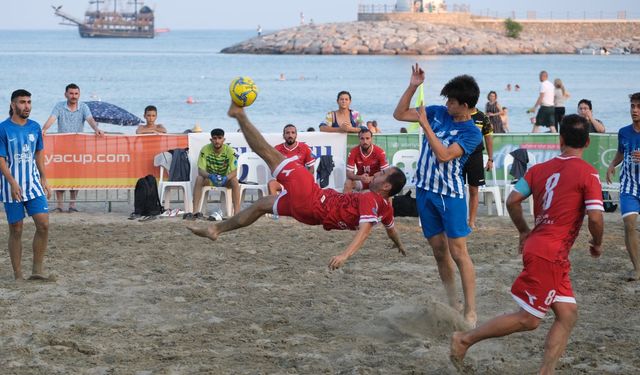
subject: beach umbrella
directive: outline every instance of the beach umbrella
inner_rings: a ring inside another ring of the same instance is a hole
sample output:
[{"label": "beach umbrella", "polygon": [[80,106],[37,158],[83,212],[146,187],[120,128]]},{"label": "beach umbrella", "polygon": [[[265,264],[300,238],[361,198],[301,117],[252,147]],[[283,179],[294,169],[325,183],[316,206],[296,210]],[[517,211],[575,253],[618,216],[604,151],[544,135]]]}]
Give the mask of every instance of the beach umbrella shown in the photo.
[{"label": "beach umbrella", "polygon": [[139,117],[116,105],[101,101],[90,101],[86,102],[91,112],[92,116],[96,122],[127,126],[133,126],[141,124],[143,122]]}]

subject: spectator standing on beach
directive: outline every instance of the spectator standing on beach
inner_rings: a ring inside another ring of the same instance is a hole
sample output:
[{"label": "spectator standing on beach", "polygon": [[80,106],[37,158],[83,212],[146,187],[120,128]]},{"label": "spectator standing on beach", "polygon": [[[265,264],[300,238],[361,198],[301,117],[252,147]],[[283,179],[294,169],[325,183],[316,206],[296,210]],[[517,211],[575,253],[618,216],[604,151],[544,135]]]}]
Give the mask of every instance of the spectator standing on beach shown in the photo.
[{"label": "spectator standing on beach", "polygon": [[3,201],[9,229],[8,247],[15,280],[23,280],[23,275],[21,266],[23,222],[26,210],[27,214],[32,217],[35,224],[35,232],[33,242],[33,257],[32,274],[29,279],[36,280],[45,280],[43,263],[47,248],[49,220],[47,199],[50,194],[45,172],[43,137],[40,125],[34,121],[28,119],[31,111],[31,95],[28,91],[20,89],[13,92],[11,98],[9,117],[0,124],[0,196]]},{"label": "spectator standing on beach", "polygon": [[257,35],[260,37],[262,34],[262,29],[261,25],[258,25],[257,28]]},{"label": "spectator standing on beach", "polygon": [[[203,218],[202,213],[198,211],[200,204],[203,188],[207,186],[226,187],[232,189],[232,201],[235,214],[240,211],[240,187],[237,172],[237,161],[233,148],[225,143],[225,133],[223,129],[217,128],[211,131],[211,136],[210,143],[203,147],[200,152],[198,160],[198,174],[195,182],[193,194],[193,207],[194,213],[185,213],[183,219],[193,220]],[[230,216],[232,213],[226,213]]]},{"label": "spectator standing on beach", "polygon": [[376,173],[389,167],[385,151],[380,147],[373,143],[373,135],[371,131],[363,128],[359,134],[359,145],[351,149],[347,160],[346,171],[346,179],[343,192],[348,193],[354,190],[359,191],[368,190],[371,183]]},{"label": "spectator standing on beach", "polygon": [[539,95],[535,104],[526,113],[535,113],[537,108],[540,107],[537,113],[532,131],[534,133],[539,132],[541,127],[548,127],[552,133],[556,132],[555,121],[554,94],[554,86],[548,79],[548,73],[545,71],[541,71],[539,75],[539,79],[541,83],[539,89]]},{"label": "spectator standing on beach", "polygon": [[432,248],[438,267],[439,274],[445,288],[449,303],[454,309],[460,310],[456,289],[454,264],[458,268],[461,277],[464,296],[464,320],[474,326],[477,320],[475,300],[475,273],[474,266],[467,250],[466,238],[471,232],[467,220],[467,208],[465,198],[464,178],[462,170],[470,155],[482,141],[482,134],[471,119],[471,112],[476,106],[479,95],[479,88],[474,78],[467,75],[458,76],[449,81],[439,93],[447,99],[446,106],[435,106],[410,108],[411,100],[417,88],[425,81],[425,72],[416,64],[412,68],[412,72],[409,85],[400,99],[394,112],[394,119],[407,122],[419,122],[424,134],[416,176],[417,206],[424,235]]},{"label": "spectator standing on beach", "polygon": [[[490,171],[493,167],[493,130],[491,122],[487,115],[475,107],[470,115],[475,124],[481,132],[484,142],[481,142],[470,155],[463,168],[463,172],[466,181],[469,186],[469,207],[468,224],[471,229],[476,229],[476,220],[479,203],[479,187],[485,185],[485,170]],[[485,143],[488,157],[486,167],[483,162],[483,155],[484,145]]]},{"label": "spectator standing on beach", "polygon": [[157,119],[157,109],[154,105],[150,105],[145,108],[144,113],[144,117],[146,121],[146,125],[140,125],[136,130],[136,134],[166,134],[167,132],[166,128],[161,124],[156,124],[155,122]]},{"label": "spectator standing on beach", "polygon": [[[103,136],[104,134],[93,117],[88,106],[84,103],[79,101],[80,97],[80,88],[75,83],[69,83],[65,89],[65,95],[66,101],[58,102],[54,107],[49,117],[43,126],[42,131],[43,135],[47,133],[48,129],[57,121],[58,127],[58,133],[79,133],[83,132],[85,120],[91,127],[97,136]],[[52,212],[63,212],[64,190],[56,190],[56,196],[57,206]],[[70,190],[70,199],[68,209],[68,213],[77,212],[76,205],[76,198],[79,190]]]},{"label": "spectator standing on beach", "polygon": [[351,94],[347,91],[340,91],[337,96],[338,110],[328,112],[324,121],[320,123],[319,130],[323,132],[350,133],[358,133],[364,124],[363,119],[359,112],[350,108],[351,102],[352,101]]},{"label": "spectator standing on beach", "polygon": [[[539,374],[552,374],[567,345],[568,340],[578,316],[576,301],[569,276],[570,268],[569,253],[578,235],[586,212],[588,219],[588,228],[591,235],[589,250],[592,257],[597,258],[602,254],[603,228],[603,205],[601,197],[601,187],[597,170],[581,158],[584,150],[589,144],[588,126],[584,118],[576,115],[568,115],[562,122],[559,139],[561,155],[543,163],[538,164],[529,169],[510,194],[507,201],[509,214],[519,233],[519,251],[522,255],[524,268],[511,287],[511,295],[519,306],[518,311],[498,316],[470,331],[454,333],[451,340],[450,357],[456,367],[460,367],[468,349],[482,340],[509,335],[516,332],[535,330],[549,310],[553,311],[555,319],[546,337],[543,359]],[[530,196],[534,199],[535,227],[530,229],[523,215],[522,201]],[[587,283],[594,282],[590,278]]]},{"label": "spectator standing on beach", "polygon": [[566,101],[570,96],[569,92],[566,89],[561,79],[557,78],[554,81],[554,102],[555,120],[555,124],[556,128],[559,128],[559,125],[562,119],[565,115],[566,111],[565,105]]},{"label": "spectator standing on beach", "polygon": [[578,110],[577,114],[587,119],[589,126],[589,133],[605,133],[606,129],[602,121],[594,118],[592,109],[593,109],[591,101],[587,99],[581,99],[578,104]]},{"label": "spectator standing on beach", "polygon": [[607,182],[611,185],[616,166],[622,163],[620,175],[620,205],[624,226],[626,248],[629,254],[633,268],[626,277],[628,281],[640,281],[640,266],[638,234],[636,230],[637,217],[640,211],[640,92],[630,95],[630,112],[633,123],[618,130],[618,150],[608,167],[606,176]]},{"label": "spectator standing on beach", "polygon": [[497,93],[494,91],[490,91],[487,97],[488,101],[485,107],[485,112],[489,119],[493,128],[493,133],[503,133],[507,132],[504,129],[501,116],[502,112],[502,108],[497,101]]},{"label": "spectator standing on beach", "polygon": [[[306,143],[297,141],[297,128],[292,124],[287,124],[283,129],[283,136],[284,142],[273,147],[286,158],[290,158],[297,157],[297,161],[304,165],[311,174],[314,175],[314,164],[316,160],[310,148]],[[275,179],[273,179],[268,182],[269,195],[274,195],[278,193],[282,190],[282,185]]]}]

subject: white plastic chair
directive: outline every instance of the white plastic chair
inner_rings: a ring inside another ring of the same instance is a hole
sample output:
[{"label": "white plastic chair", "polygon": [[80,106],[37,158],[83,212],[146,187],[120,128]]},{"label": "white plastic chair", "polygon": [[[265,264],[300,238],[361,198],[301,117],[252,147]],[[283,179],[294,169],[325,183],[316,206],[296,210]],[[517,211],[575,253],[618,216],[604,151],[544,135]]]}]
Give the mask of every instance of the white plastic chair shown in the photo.
[{"label": "white plastic chair", "polygon": [[[492,204],[495,204],[498,217],[499,216],[503,216],[504,214],[500,190],[502,190],[498,184],[496,176],[495,166],[490,170],[491,176],[491,180],[485,180],[485,186],[479,186],[478,190],[479,194],[484,194],[485,200],[487,206],[488,214],[491,215],[493,210],[492,209]],[[488,160],[488,156],[485,154],[483,154],[483,168],[487,164]]]},{"label": "white plastic chair", "polygon": [[[205,217],[207,214],[207,204],[209,200],[208,197],[209,193],[215,191],[220,193],[220,197],[221,207],[224,207],[226,216],[229,217],[234,214],[233,208],[232,193],[232,189],[224,187],[208,186],[203,186],[202,192],[199,206],[197,212],[201,212]],[[222,201],[224,200],[225,204],[223,206]]]},{"label": "white plastic chair", "polygon": [[168,172],[163,165],[155,165],[160,167],[160,177],[158,187],[160,194],[160,201],[163,202],[164,209],[168,209],[170,206],[170,195],[171,189],[184,189],[184,206],[185,212],[191,213],[193,210],[192,204],[193,204],[192,194],[192,190],[190,181],[165,181],[164,179],[165,171],[168,179]]},{"label": "white plastic chair", "polygon": [[418,161],[420,156],[420,151],[415,149],[406,149],[402,150],[398,150],[394,155],[392,161],[392,165],[398,168],[404,172],[406,177],[406,183],[405,188],[411,188],[415,187],[415,183],[413,180],[415,176],[417,168]]},{"label": "white plastic chair", "polygon": [[[506,211],[506,206],[509,194],[514,189],[514,185],[511,184],[509,172],[514,161],[513,156],[509,154],[505,154],[503,162],[503,173],[504,195],[504,206]],[[533,197],[526,198],[529,202],[530,213],[533,215],[534,211]],[[529,159],[528,168],[535,163],[535,158],[532,154],[528,153]]]},{"label": "white plastic chair", "polygon": [[[242,182],[240,182],[240,201],[243,202],[246,191],[257,191],[259,198],[268,195],[268,182],[271,174],[268,166],[264,160],[257,154],[253,152],[247,152],[240,155],[238,159],[238,178],[244,177]],[[247,169],[247,176],[240,176],[244,169],[245,165]]]}]

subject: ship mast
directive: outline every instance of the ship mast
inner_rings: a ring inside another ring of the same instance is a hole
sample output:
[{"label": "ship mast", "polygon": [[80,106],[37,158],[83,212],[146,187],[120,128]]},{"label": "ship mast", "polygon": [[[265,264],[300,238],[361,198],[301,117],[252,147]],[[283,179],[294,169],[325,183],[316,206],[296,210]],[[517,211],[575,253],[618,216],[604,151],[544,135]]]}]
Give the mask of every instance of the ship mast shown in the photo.
[{"label": "ship mast", "polygon": [[96,6],[96,12],[99,13],[100,11],[100,4],[104,3],[104,0],[90,0],[89,3],[91,4],[95,4]]}]

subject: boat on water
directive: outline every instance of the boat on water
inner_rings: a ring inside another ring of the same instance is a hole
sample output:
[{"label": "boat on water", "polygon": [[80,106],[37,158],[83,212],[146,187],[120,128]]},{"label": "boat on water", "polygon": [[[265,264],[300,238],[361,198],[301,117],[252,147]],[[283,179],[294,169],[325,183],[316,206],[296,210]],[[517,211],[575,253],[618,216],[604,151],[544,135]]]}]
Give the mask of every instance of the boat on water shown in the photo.
[{"label": "boat on water", "polygon": [[133,1],[133,10],[118,10],[118,0],[111,1],[103,7],[105,0],[89,0],[90,8],[85,12],[84,21],[62,11],[62,6],[53,7],[55,15],[60,17],[64,20],[60,24],[77,26],[80,36],[86,38],[154,38],[155,34],[154,23],[154,13],[152,9],[144,5],[142,1]]}]

